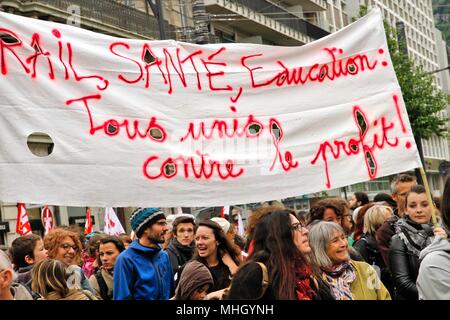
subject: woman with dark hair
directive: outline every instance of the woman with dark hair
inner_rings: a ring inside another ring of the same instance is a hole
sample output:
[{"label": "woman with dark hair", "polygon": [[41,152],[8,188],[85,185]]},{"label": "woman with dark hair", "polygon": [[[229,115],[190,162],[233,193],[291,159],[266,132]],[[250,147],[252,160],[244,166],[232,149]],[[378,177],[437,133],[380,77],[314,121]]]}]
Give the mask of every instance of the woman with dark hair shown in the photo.
[{"label": "woman with dark hair", "polygon": [[[329,289],[321,279],[315,276],[314,270],[307,257],[311,250],[308,239],[308,231],[303,223],[298,220],[294,212],[290,210],[278,210],[273,211],[261,218],[254,231],[254,248],[247,260],[234,277],[227,298],[232,299],[304,300],[321,299],[332,299]],[[264,272],[267,272],[267,284],[264,280]]]},{"label": "woman with dark hair", "polygon": [[[223,231],[219,224],[210,220],[206,220],[199,223],[197,228],[195,237],[196,243],[196,251],[192,259],[202,263],[209,269],[215,283],[210,287],[208,292],[212,292],[227,288],[229,286],[232,276],[236,271],[240,263],[239,254],[233,244]],[[185,270],[184,269],[181,274],[182,277]]]},{"label": "woman with dark hair", "polygon": [[83,262],[82,269],[87,278],[89,278],[99,270],[98,259],[99,240],[107,235],[105,233],[94,232],[86,236],[87,241],[85,244],[85,248],[82,253],[82,258]]},{"label": "woman with dark hair", "polygon": [[[435,240],[427,247],[421,251],[419,258],[421,262],[417,281],[417,286],[419,299],[424,300],[450,300],[450,241],[444,237],[440,236],[436,236]],[[450,228],[450,176],[447,176],[444,188],[441,205],[441,216],[444,226],[448,231]]]},{"label": "woman with dark hair", "polygon": [[268,206],[263,206],[259,207],[252,211],[252,212],[248,218],[247,222],[246,231],[246,244],[244,248],[244,250],[249,256],[253,250],[253,237],[256,226],[262,217],[263,217],[273,211],[281,209],[280,208],[276,206],[272,206],[266,205]]},{"label": "woman with dark hair", "polygon": [[332,221],[336,223],[341,224],[343,215],[343,213],[339,207],[334,202],[329,199],[324,199],[317,202],[310,210],[310,219],[308,223],[308,228],[320,221]]},{"label": "woman with dark hair", "polygon": [[125,250],[125,247],[121,239],[116,236],[105,236],[99,240],[98,254],[97,259],[97,265],[99,266],[99,270],[88,279],[97,296],[105,300],[113,300],[113,286],[114,288],[113,276],[114,266],[117,258],[121,252]]},{"label": "woman with dark hair", "polygon": [[405,204],[406,215],[397,221],[395,225],[396,234],[392,237],[389,254],[389,268],[391,272],[396,294],[396,298],[402,300],[418,300],[418,291],[416,285],[419,269],[419,256],[422,250],[429,246],[436,236],[447,238],[446,232],[441,227],[434,227],[431,221],[431,207],[433,204],[428,201],[424,186],[417,185],[412,187],[406,195]]}]

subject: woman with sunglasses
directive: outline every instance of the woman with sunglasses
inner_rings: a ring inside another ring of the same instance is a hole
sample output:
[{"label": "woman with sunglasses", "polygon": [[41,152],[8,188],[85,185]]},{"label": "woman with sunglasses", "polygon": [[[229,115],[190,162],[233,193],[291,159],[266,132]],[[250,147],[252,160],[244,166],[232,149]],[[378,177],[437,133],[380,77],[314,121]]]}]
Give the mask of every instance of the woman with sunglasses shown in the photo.
[{"label": "woman with sunglasses", "polygon": [[[253,251],[234,276],[226,299],[294,300],[310,300],[333,299],[328,286],[315,274],[315,269],[309,262],[309,256],[311,249],[308,239],[308,231],[303,222],[299,221],[294,211],[284,209],[276,209],[262,217],[255,227],[253,239]],[[267,272],[267,284],[264,279],[265,268]]]},{"label": "woman with sunglasses", "polygon": [[81,252],[82,248],[80,240],[76,232],[63,228],[54,228],[44,238],[44,246],[47,251],[49,258],[58,260],[64,263],[67,267],[67,272],[71,274],[67,281],[69,288],[72,288],[88,290],[95,294],[87,278],[83,272],[80,266],[82,263]]}]

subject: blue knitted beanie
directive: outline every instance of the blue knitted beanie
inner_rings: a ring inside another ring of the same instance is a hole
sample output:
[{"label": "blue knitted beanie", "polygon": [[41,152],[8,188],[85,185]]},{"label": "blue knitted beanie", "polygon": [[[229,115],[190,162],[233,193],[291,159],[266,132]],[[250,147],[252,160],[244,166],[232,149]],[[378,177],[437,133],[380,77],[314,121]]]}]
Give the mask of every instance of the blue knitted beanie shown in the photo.
[{"label": "blue knitted beanie", "polygon": [[130,219],[130,223],[133,230],[136,234],[138,234],[143,225],[150,221],[154,220],[155,222],[160,219],[165,217],[164,213],[158,208],[138,208],[132,215]]}]

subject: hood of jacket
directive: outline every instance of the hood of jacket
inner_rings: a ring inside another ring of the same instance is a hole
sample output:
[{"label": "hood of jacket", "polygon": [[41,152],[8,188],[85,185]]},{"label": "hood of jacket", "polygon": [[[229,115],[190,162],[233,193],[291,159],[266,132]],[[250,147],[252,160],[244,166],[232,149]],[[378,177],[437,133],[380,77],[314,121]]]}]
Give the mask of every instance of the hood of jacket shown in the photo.
[{"label": "hood of jacket", "polygon": [[430,253],[437,251],[445,251],[450,253],[450,242],[448,239],[444,239],[438,235],[431,244],[421,251],[419,259],[422,260]]},{"label": "hood of jacket", "polygon": [[132,242],[127,248],[138,252],[149,254],[150,253],[157,253],[162,250],[162,248],[159,244],[157,247],[150,247],[144,246],[140,244],[138,239],[137,239],[133,241]]},{"label": "hood of jacket", "polygon": [[190,260],[193,254],[195,247],[195,241],[193,241],[188,245],[183,245],[175,238],[173,238],[169,244],[168,248],[171,248],[174,252],[178,250],[178,252],[182,254],[186,260]]},{"label": "hood of jacket", "polygon": [[14,298],[14,300],[34,300],[33,297],[29,291],[26,287],[18,283],[12,283],[10,290]]}]

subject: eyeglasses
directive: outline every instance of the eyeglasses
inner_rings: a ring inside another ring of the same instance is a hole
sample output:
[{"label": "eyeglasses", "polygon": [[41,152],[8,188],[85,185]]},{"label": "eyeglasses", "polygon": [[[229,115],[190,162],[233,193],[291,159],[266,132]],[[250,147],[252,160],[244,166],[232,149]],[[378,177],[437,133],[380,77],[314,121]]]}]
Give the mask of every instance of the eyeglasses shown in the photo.
[{"label": "eyeglasses", "polygon": [[78,251],[78,247],[75,245],[72,246],[72,245],[65,243],[67,244],[62,244],[61,247],[62,248],[67,251],[70,250],[71,247],[76,253]]},{"label": "eyeglasses", "polygon": [[291,225],[291,228],[294,230],[300,231],[300,232],[305,228],[306,228],[305,224],[301,222],[297,222],[299,223],[295,223]]}]

